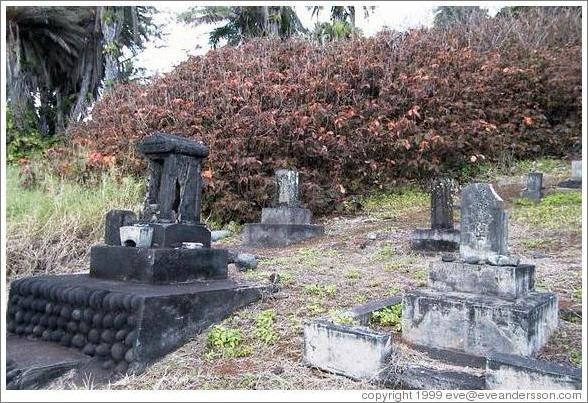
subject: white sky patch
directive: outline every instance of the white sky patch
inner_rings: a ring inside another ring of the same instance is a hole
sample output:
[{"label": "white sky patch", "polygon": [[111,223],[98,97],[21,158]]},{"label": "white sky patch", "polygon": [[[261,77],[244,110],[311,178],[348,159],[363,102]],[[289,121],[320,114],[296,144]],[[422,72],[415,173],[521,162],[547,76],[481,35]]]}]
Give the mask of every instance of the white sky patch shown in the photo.
[{"label": "white sky patch", "polygon": [[[201,3],[162,3],[155,6],[158,12],[154,16],[154,21],[162,26],[162,38],[149,41],[144,50],[133,59],[136,68],[144,68],[147,77],[168,72],[191,55],[202,55],[212,48],[208,42],[209,33],[216,27],[225,24],[223,23],[194,26],[177,22],[177,14]],[[434,9],[437,5],[429,2],[399,3],[392,2],[386,3],[375,3],[377,9],[366,19],[363,10],[360,5],[356,5],[356,24],[362,31],[365,36],[371,36],[385,28],[402,31],[407,29],[432,26],[434,16]],[[317,18],[312,16],[312,11],[305,5],[292,5],[304,26],[311,31],[317,21],[329,21],[330,5],[323,3],[316,3],[325,6]],[[504,4],[494,3],[480,6],[489,10],[489,16],[494,16]]]}]

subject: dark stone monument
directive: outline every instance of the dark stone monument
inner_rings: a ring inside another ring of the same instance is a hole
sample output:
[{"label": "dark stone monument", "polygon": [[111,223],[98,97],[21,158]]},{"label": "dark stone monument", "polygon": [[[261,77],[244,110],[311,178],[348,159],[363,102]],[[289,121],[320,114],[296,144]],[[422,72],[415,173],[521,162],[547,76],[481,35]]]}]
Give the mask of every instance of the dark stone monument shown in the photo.
[{"label": "dark stone monument", "polygon": [[418,229],[414,231],[411,242],[413,249],[419,250],[438,251],[456,251],[459,247],[460,232],[454,229],[453,208],[453,196],[455,184],[450,178],[438,178],[433,181],[431,187],[431,229]]},{"label": "dark stone monument", "polygon": [[[91,372],[97,367],[107,368],[112,373],[139,372],[152,362],[179,347],[211,324],[224,318],[237,309],[260,298],[266,288],[247,283],[238,283],[227,276],[228,250],[210,248],[210,232],[200,221],[201,185],[201,162],[208,154],[207,146],[172,135],[157,133],[140,142],[139,149],[150,161],[150,180],[145,209],[139,220],[130,211],[114,210],[106,215],[105,244],[91,247],[90,274],[39,276],[16,280],[11,284],[7,310],[8,354],[14,368],[11,384],[16,388],[37,387],[63,372],[62,368],[79,368]],[[63,365],[55,361],[57,357],[65,357],[62,348],[72,351]]]},{"label": "dark stone monument", "polygon": [[540,201],[543,196],[543,174],[540,172],[530,172],[527,176],[527,183],[525,188],[522,193],[522,197],[534,201]]},{"label": "dark stone monument", "polygon": [[571,178],[558,184],[558,188],[569,189],[581,189],[582,185],[582,160],[576,160],[571,162]]},{"label": "dark stone monument", "polygon": [[429,288],[409,292],[404,296],[403,317],[403,338],[414,344],[484,356],[492,351],[529,357],[540,349],[557,326],[558,317],[557,298],[555,294],[534,292],[535,266],[519,263],[519,259],[509,255],[507,237],[507,217],[502,201],[490,184],[476,183],[463,188],[461,200],[461,218],[460,259],[453,261],[440,261],[431,263],[429,274]]},{"label": "dark stone monument", "polygon": [[285,246],[324,234],[324,226],[311,224],[312,216],[311,211],[300,206],[298,172],[294,170],[286,170],[282,169],[275,172],[276,192],[274,198],[274,207],[262,209],[261,223],[249,224],[245,225],[243,234],[245,243],[249,245],[266,247]]}]

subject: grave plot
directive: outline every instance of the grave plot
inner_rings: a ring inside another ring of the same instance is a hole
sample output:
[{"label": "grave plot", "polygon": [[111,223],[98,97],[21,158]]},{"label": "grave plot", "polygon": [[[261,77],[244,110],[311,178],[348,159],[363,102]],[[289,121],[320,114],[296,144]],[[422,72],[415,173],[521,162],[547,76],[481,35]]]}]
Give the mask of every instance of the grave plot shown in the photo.
[{"label": "grave plot", "polygon": [[78,369],[81,375],[108,380],[115,374],[140,373],[156,360],[179,347],[213,323],[225,318],[235,310],[260,298],[267,287],[229,279],[227,273],[228,255],[226,250],[210,248],[210,232],[200,221],[201,181],[201,161],[209,154],[206,146],[172,135],[157,133],[140,142],[139,151],[150,160],[149,187],[142,216],[137,219],[130,211],[111,211],[106,216],[105,244],[91,247],[90,274],[82,274],[28,277],[12,282],[8,301],[7,328],[9,333],[7,353],[12,369],[8,388],[37,388],[69,369]]},{"label": "grave plot", "polygon": [[315,224],[311,224],[312,214],[310,210],[302,207],[299,198],[299,182],[297,170],[276,170],[275,176],[276,192],[274,198],[274,207],[262,209],[261,223],[246,224],[243,231],[243,240],[248,246],[267,247],[285,246],[324,235],[324,226]]},{"label": "grave plot", "polygon": [[[392,387],[427,389],[511,389],[515,378],[521,389],[577,389],[581,383],[580,371],[549,363],[533,358],[558,327],[558,305],[556,294],[535,291],[535,265],[521,264],[519,258],[510,254],[508,244],[508,220],[502,201],[491,185],[476,182],[462,190],[460,256],[444,255],[442,260],[431,262],[428,279],[428,287],[406,292],[402,301],[402,340],[392,340],[389,333],[373,333],[367,330],[320,319],[305,325],[305,359],[311,365],[327,371]],[[349,314],[347,318],[352,321],[353,315]]]}]

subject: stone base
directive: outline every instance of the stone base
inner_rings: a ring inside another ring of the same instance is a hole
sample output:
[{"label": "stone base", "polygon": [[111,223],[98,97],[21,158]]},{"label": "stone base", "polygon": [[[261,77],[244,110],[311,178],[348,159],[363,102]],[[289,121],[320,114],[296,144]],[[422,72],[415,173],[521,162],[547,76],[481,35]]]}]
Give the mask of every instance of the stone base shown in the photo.
[{"label": "stone base", "polygon": [[324,227],[321,225],[314,225],[308,224],[304,225],[286,224],[266,224],[257,223],[253,224],[247,224],[244,226],[243,237],[245,243],[252,246],[269,247],[287,246],[310,238],[319,237],[324,235]]},{"label": "stone base", "polygon": [[443,292],[427,289],[407,293],[404,298],[402,325],[404,339],[411,343],[444,349],[451,349],[477,355],[487,355],[490,351],[528,356],[538,351],[546,342],[558,324],[557,298],[555,294],[547,293],[531,293],[526,297],[511,301],[494,297],[463,293]]},{"label": "stone base", "polygon": [[[261,298],[264,287],[247,284],[240,284],[230,280],[218,280],[180,285],[151,285],[96,279],[84,274],[32,277],[14,281],[11,285],[7,314],[7,330],[9,334],[60,344],[65,347],[74,347],[89,356],[94,356],[103,362],[104,367],[121,373],[142,371],[147,365],[179,347],[212,324],[225,318],[235,310]],[[39,356],[40,362],[45,357]]]},{"label": "stone base", "polygon": [[297,207],[285,207],[267,208],[262,208],[261,223],[264,224],[310,224],[312,219],[312,214],[309,209]]},{"label": "stone base", "polygon": [[91,247],[90,266],[90,276],[95,278],[115,280],[132,281],[154,284],[167,284],[193,282],[198,280],[227,279],[228,251],[224,249],[201,248],[195,249],[151,248],[139,248],[119,246],[97,245]]},{"label": "stone base", "polygon": [[534,289],[534,282],[535,266],[531,265],[505,266],[495,266],[484,264],[470,264],[462,262],[446,262],[440,261],[431,263],[429,273],[429,287],[442,292],[455,292],[476,293],[508,299],[515,299],[525,296]]},{"label": "stone base", "polygon": [[308,365],[354,379],[376,379],[386,364],[392,349],[390,335],[373,331],[367,328],[341,325],[335,324],[327,320],[317,320],[304,325],[304,360]]},{"label": "stone base", "polygon": [[568,189],[581,189],[582,187],[582,181],[574,180],[567,180],[562,182],[558,183],[557,187],[559,188]]},{"label": "stone base", "polygon": [[460,232],[456,230],[426,229],[416,229],[413,233],[411,240],[411,245],[414,250],[435,251],[448,251],[446,252],[457,251],[459,248],[460,236]]},{"label": "stone base", "polygon": [[528,390],[582,390],[582,370],[535,359],[504,354],[493,353],[487,357],[486,374],[486,389]]},{"label": "stone base", "polygon": [[538,202],[542,199],[543,195],[543,192],[525,190],[521,193],[521,197],[532,201]]}]

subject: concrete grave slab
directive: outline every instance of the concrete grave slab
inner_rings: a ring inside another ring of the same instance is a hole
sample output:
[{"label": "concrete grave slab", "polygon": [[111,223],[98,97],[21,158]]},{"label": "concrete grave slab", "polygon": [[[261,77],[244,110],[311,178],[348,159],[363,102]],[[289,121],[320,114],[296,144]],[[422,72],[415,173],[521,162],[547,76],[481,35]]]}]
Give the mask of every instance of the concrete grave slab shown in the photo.
[{"label": "concrete grave slab", "polygon": [[569,367],[527,357],[521,357],[508,354],[492,353],[487,357],[486,376],[486,389],[534,390],[582,390],[582,374],[581,369]]},{"label": "concrete grave slab", "polygon": [[325,318],[318,319],[304,325],[304,360],[308,365],[354,379],[375,380],[379,379],[380,373],[386,366],[392,350],[392,342],[391,333],[385,333],[373,330],[367,327],[373,313],[381,309],[393,306],[401,302],[401,297],[391,297],[386,299],[372,302],[358,306],[343,314],[355,321],[358,325],[348,325],[336,324]]}]

